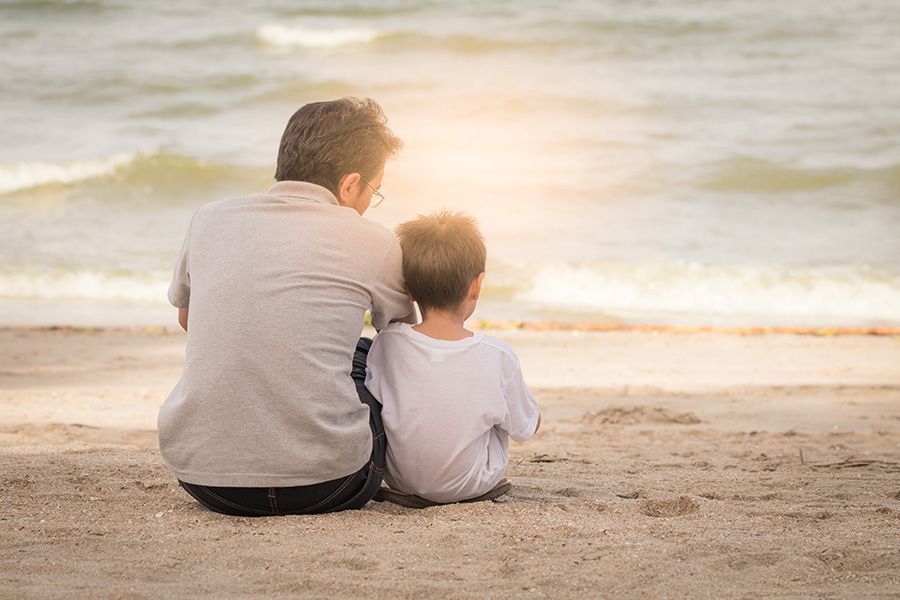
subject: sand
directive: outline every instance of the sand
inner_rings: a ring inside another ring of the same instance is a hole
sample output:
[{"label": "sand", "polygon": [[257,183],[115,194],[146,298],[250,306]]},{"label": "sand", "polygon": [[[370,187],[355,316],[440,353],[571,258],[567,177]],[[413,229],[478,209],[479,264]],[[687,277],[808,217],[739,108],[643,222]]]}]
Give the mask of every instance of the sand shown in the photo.
[{"label": "sand", "polygon": [[416,510],[374,503],[362,512],[256,519],[227,517],[207,511],[182,492],[160,462],[154,429],[156,412],[180,373],[184,335],[173,331],[1,329],[0,348],[0,597],[397,597],[900,597],[900,338],[887,336],[814,337],[789,335],[655,334],[651,332],[498,331],[516,350],[543,410],[545,425],[532,442],[513,445],[508,475],[515,487],[502,501]]}]

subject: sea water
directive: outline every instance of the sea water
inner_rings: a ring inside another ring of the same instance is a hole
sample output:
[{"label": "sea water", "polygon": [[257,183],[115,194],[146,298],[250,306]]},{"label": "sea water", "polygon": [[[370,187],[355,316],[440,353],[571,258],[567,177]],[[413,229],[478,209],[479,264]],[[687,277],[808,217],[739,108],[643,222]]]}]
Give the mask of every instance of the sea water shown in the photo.
[{"label": "sea water", "polygon": [[89,0],[1,0],[0,19],[0,322],[97,321],[153,322],[170,318],[164,292],[191,213],[201,204],[227,196],[262,191],[272,184],[278,141],[288,117],[303,103],[349,95],[377,98],[406,147],[386,170],[383,205],[365,216],[391,227],[418,214],[445,208],[467,211],[478,219],[488,240],[489,264],[480,318],[584,320],[705,324],[900,325],[900,3],[813,0],[740,2],[714,0],[541,2],[533,1],[240,2]]}]

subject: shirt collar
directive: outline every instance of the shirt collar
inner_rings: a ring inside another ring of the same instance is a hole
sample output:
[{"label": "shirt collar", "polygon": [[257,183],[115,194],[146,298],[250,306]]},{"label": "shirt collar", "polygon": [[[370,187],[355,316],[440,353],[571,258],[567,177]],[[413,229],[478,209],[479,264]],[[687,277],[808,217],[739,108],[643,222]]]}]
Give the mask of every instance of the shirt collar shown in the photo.
[{"label": "shirt collar", "polygon": [[339,206],[339,202],[331,191],[317,184],[308,182],[283,180],[276,182],[268,191],[269,194],[280,198],[309,200],[314,202]]}]

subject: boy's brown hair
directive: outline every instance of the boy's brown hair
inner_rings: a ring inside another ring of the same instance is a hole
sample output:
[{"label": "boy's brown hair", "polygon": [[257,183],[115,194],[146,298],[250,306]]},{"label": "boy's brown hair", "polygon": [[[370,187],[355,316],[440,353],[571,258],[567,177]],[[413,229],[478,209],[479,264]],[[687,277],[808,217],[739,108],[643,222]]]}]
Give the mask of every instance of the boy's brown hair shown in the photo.
[{"label": "boy's brown hair", "polygon": [[486,250],[483,239],[474,219],[461,213],[443,211],[432,215],[422,216],[400,225],[397,231],[403,253],[402,265],[407,291],[418,304],[423,313],[429,309],[454,309],[463,301],[473,280],[486,269]]}]

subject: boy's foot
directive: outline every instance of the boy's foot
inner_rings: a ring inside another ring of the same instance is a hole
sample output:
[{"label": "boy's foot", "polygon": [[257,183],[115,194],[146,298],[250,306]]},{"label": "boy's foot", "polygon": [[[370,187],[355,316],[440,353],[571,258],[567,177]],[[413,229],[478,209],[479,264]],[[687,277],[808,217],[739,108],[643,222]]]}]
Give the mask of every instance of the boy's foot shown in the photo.
[{"label": "boy's foot", "polygon": [[[383,486],[375,495],[374,500],[391,502],[406,507],[419,509],[453,503],[440,503],[431,501],[416,495],[406,494]],[[466,503],[490,500],[493,500],[509,492],[512,488],[512,484],[507,480],[503,479],[492,489],[486,493],[477,497],[459,501],[461,503]]]}]

